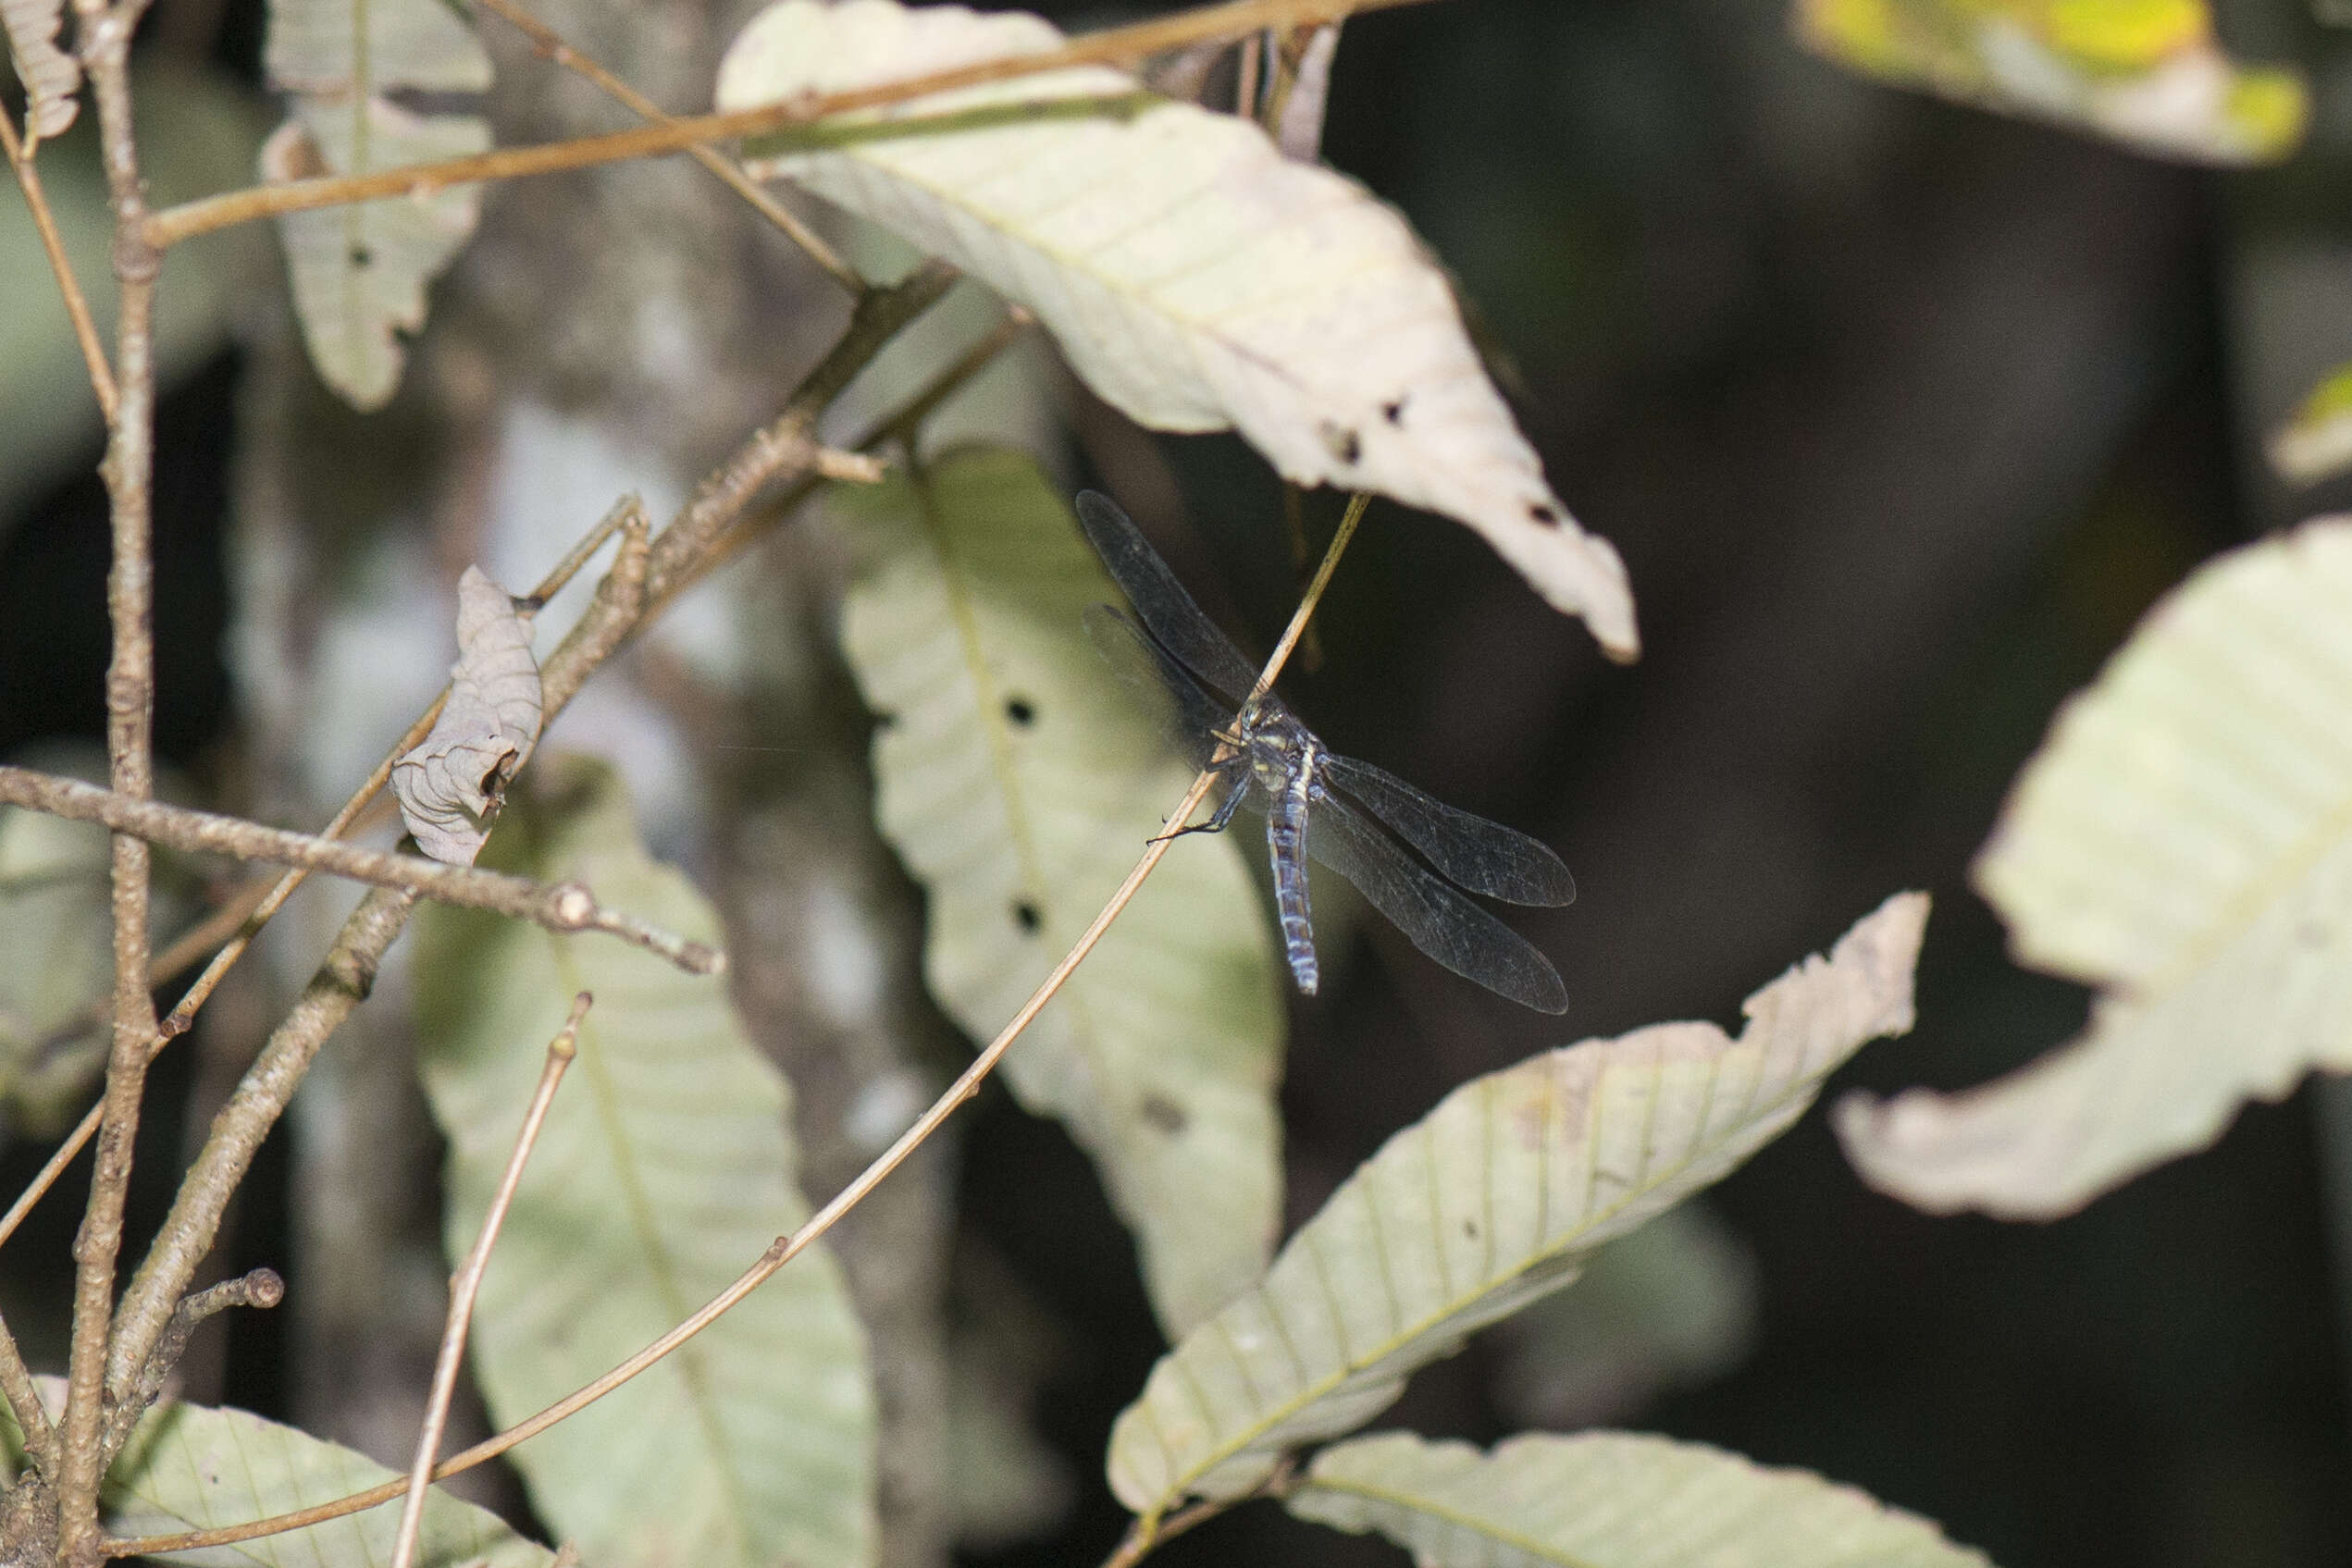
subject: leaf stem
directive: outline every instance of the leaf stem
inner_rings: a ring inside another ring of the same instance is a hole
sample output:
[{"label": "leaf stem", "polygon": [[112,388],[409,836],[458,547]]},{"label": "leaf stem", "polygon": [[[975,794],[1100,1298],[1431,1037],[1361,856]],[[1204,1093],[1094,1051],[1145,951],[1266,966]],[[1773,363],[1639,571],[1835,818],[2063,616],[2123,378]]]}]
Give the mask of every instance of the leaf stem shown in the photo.
[{"label": "leaf stem", "polygon": [[144,237],[160,250],[204,233],[268,216],[398,195],[423,196],[451,186],[550,173],[684,151],[698,145],[798,128],[833,116],[902,102],[923,95],[1086,64],[1126,64],[1208,39],[1238,36],[1271,26],[1301,27],[1426,0],[1233,0],[1224,4],[1074,38],[1059,49],[978,63],[897,81],[732,112],[678,118],[624,131],[358,175],[284,181],[205,197],[167,209],[147,220]]},{"label": "leaf stem", "polygon": [[513,1151],[477,1241],[452,1282],[451,1303],[432,1379],[426,1416],[408,1480],[390,1568],[411,1568],[415,1559],[434,1462],[440,1447],[474,1307],[491,1252],[562,1078],[576,1056],[577,1031],[593,1000],[590,992],[576,994],[565,1022],[547,1046],[544,1068],[526,1111]]},{"label": "leaf stem", "polygon": [[[612,1371],[524,1421],[440,1463],[431,1473],[439,1480],[495,1458],[584,1408],[654,1365],[717,1320],[834,1227],[901,1164],[970,1098],[1130,902],[1176,839],[1166,835],[1152,839],[1136,864],[1078,940],[1015,1016],[911,1126],[797,1231],[777,1239],[746,1272],[700,1309]],[[172,1536],[111,1541],[106,1549],[112,1556],[150,1555],[230,1544],[304,1527],[373,1508],[404,1494],[406,1482],[392,1482],[325,1504],[260,1521]],[[1353,502],[1318,571],[1258,680],[1257,692],[1269,688],[1316,608],[1363,511],[1363,497]],[[1204,769],[1168,820],[1186,819],[1206,797],[1217,775]]]}]

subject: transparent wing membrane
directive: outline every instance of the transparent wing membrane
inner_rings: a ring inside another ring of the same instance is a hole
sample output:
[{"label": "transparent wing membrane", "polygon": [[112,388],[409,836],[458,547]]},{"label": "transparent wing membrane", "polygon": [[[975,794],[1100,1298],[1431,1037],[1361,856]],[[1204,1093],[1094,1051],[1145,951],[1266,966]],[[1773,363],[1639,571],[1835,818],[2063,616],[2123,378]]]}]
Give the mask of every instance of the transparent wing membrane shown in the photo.
[{"label": "transparent wing membrane", "polygon": [[[1368,763],[1328,754],[1286,707],[1270,698],[1253,708],[1239,735],[1244,749],[1223,768],[1228,803],[1208,826],[1223,827],[1235,803],[1262,815],[1283,804],[1269,821],[1269,848],[1291,966],[1302,992],[1314,994],[1318,975],[1308,908],[1307,855],[1351,882],[1425,955],[1507,998],[1549,1014],[1566,1010],[1566,988],[1543,955],[1455,887],[1521,904],[1557,906],[1574,898],[1574,881],[1553,850],[1523,833],[1443,804],[1405,781]],[[1236,711],[1258,673],[1201,610],[1123,512],[1105,497],[1084,491],[1075,504],[1088,538],[1134,609],[1134,619],[1109,606],[1093,606],[1083,617],[1090,638],[1120,676],[1162,712],[1173,704],[1171,730],[1182,753],[1202,767],[1243,721]],[[1435,871],[1413,859],[1376,821],[1425,856]],[[1302,771],[1311,768],[1314,788],[1296,794]],[[1294,820],[1303,806],[1306,831],[1302,846]]]}]

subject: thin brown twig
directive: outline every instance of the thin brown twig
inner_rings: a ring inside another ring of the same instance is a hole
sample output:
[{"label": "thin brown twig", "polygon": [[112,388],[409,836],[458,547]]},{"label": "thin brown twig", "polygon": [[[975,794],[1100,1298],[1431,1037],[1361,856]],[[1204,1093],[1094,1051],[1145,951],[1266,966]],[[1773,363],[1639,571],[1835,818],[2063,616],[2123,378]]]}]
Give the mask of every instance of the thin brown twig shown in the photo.
[{"label": "thin brown twig", "polygon": [[[1003,1029],[909,1129],[798,1230],[775,1241],[746,1272],[697,1312],[612,1371],[538,1413],[435,1466],[432,1478],[439,1480],[497,1457],[594,1402],[662,1360],[722,1316],[829,1230],[901,1164],[969,1099],[1127,906],[1174,841],[1174,835],[1159,835],[1149,841],[1142,857],[1073,946]],[[366,1510],[403,1495],[406,1482],[392,1482],[335,1501],[259,1521],[173,1536],[114,1540],[106,1548],[112,1556],[150,1555],[231,1544],[307,1526]],[[1252,699],[1269,689],[1324,591],[1364,510],[1360,496],[1348,511],[1318,572],[1259,677]],[[1204,768],[1168,821],[1185,821],[1206,797],[1217,775]]]},{"label": "thin brown twig", "polygon": [[[1034,316],[1024,307],[1010,304],[1006,318],[906,402],[898,411],[881,419],[853,444],[859,453],[868,452],[890,440],[910,444],[922,421],[977,375],[1034,323]],[[727,563],[744,549],[794,512],[818,488],[814,478],[805,480],[738,521],[706,551],[692,576],[675,582],[649,610],[655,614],[675,597]],[[875,463],[875,477],[881,477],[881,464]]]},{"label": "thin brown twig", "polygon": [[57,284],[60,295],[104,417],[110,426],[117,416],[118,394],[114,377],[91,308],[67,254],[60,231],[40,179],[33,153],[18,135],[9,116],[0,112],[0,146],[15,173]]},{"label": "thin brown twig", "polygon": [[[276,881],[226,946],[222,947],[162,1022],[150,1047],[150,1059],[192,1026],[195,1015],[272,918],[310,873],[306,868],[295,867]],[[446,685],[410,728],[388,751],[320,833],[323,838],[337,838],[353,828],[387,784],[397,759],[423,742],[434,725],[451,691]],[[563,589],[616,532],[647,527],[641,500],[630,494],[615,503],[533,590],[532,599],[542,604]],[[4,1244],[97,1131],[102,1105],[94,1105],[0,1219],[0,1244]]]},{"label": "thin brown twig", "polygon": [[[118,286],[115,356],[117,402],[101,472],[108,495],[110,558],[105,591],[110,643],[105,698],[110,792],[136,803],[153,794],[154,674],[152,521],[155,368],[155,308],[162,253],[143,239],[148,209],[139,166],[130,74],[130,49],[140,8],[138,0],[75,0],[77,47],[97,112],[101,154],[114,221],[113,268]],[[58,1511],[56,1558],[67,1568],[85,1568],[102,1556],[98,1492],[106,1460],[104,1445],[108,1348],[114,1324],[116,1277],[155,1017],[150,975],[151,854],[145,842],[118,831],[109,841],[113,970],[112,1030],[89,1198],[77,1234],[66,1399],[60,1421],[55,1496]]]},{"label": "thin brown twig", "polygon": [[547,1046],[545,1064],[501,1181],[487,1212],[479,1236],[452,1281],[452,1297],[429,1393],[427,1412],[412,1467],[393,1550],[391,1568],[412,1568],[433,1467],[441,1444],[475,1303],[494,1245],[562,1078],[576,1056],[577,1031],[593,1000],[590,992],[576,994],[565,1022]]},{"label": "thin brown twig", "polygon": [[[854,294],[864,288],[864,280],[807,223],[760,186],[740,166],[708,144],[698,142],[684,150],[798,245],[823,270]],[[525,34],[542,56],[578,74],[650,124],[671,124],[675,118],[623,80],[564,41],[559,34],[512,0],[475,0]]]},{"label": "thin brown twig", "polygon": [[0,1321],[0,1399],[4,1399],[24,1438],[25,1452],[32,1464],[45,1475],[54,1474],[57,1462],[56,1431],[40,1399],[35,1380],[5,1321]]},{"label": "thin brown twig", "polygon": [[[179,850],[307,868],[441,902],[527,920],[559,933],[601,931],[657,955],[690,973],[715,974],[724,968],[723,956],[707,945],[687,940],[600,903],[584,884],[575,882],[546,884],[509,874],[377,849],[104,790],[79,780],[0,765],[0,801],[73,820],[100,823],[116,833]],[[140,995],[148,994],[143,962],[137,982]],[[140,1041],[142,1051],[156,1027],[151,1020]]]},{"label": "thin brown twig", "polygon": [[365,174],[287,181],[230,191],[177,205],[148,219],[147,241],[164,249],[197,235],[268,216],[401,195],[426,195],[452,186],[551,173],[684,151],[693,146],[792,130],[831,117],[947,91],[1085,64],[1126,64],[1211,38],[1233,37],[1269,27],[1311,25],[1427,0],[1234,0],[1226,4],[1077,37],[1058,49],[980,63],[885,84],[724,113],[682,117],[627,130]]}]

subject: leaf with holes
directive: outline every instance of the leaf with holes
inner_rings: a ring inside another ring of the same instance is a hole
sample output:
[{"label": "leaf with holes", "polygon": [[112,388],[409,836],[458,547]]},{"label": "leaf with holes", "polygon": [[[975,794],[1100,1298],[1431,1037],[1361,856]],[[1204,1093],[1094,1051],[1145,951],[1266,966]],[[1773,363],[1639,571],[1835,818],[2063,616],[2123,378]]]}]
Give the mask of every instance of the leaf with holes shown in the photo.
[{"label": "leaf with holes", "polygon": [[1826,959],[1813,957],[1747,999],[1747,1028],[1735,1039],[1707,1022],[1668,1023],[1557,1049],[1461,1086],[1360,1167],[1283,1249],[1261,1282],[1166,1354],[1113,1429],[1108,1469],[1116,1495],[1137,1513],[1156,1516],[1189,1495],[1232,1499],[1262,1484],[1290,1450],[1353,1429],[1392,1403],[1415,1368],[1456,1351],[1467,1334],[1570,1282],[1594,1250],[1725,1174],[1793,1122],[1814,1100],[1823,1078],[1868,1040],[1911,1027],[1913,969],[1928,907],[1925,895],[1901,894],[1854,926]]},{"label": "leaf with holes", "polygon": [[459,580],[458,650],[447,702],[426,739],[395,761],[390,783],[403,820],[423,853],[441,861],[471,865],[486,841],[493,802],[527,759],[537,740],[544,711],[538,671],[531,648],[531,630],[517,612],[513,597],[471,564]]},{"label": "leaf with holes", "polygon": [[[1255,123],[1150,95],[1124,72],[1089,66],[917,99],[855,126],[800,133],[799,148],[753,142],[757,170],[789,179],[943,256],[1037,313],[1079,376],[1105,400],[1145,426],[1173,431],[1238,430],[1292,481],[1378,491],[1469,524],[1559,609],[1583,617],[1612,657],[1631,660],[1639,647],[1627,576],[1613,547],[1578,528],[1545,482],[1538,458],[1482,370],[1445,279],[1402,217],[1336,172],[1285,157]],[[759,15],[735,41],[719,73],[718,102],[730,109],[1057,48],[1063,35],[1036,16],[872,0],[783,0]],[[921,134],[890,123],[930,117]]]},{"label": "leaf with holes", "polygon": [[1378,1531],[1412,1553],[1420,1568],[1991,1568],[1983,1553],[1952,1544],[1932,1523],[1804,1471],[1769,1468],[1702,1445],[1628,1433],[1523,1434],[1483,1452],[1467,1444],[1389,1432],[1337,1445],[1319,1454],[1285,1502],[1294,1515],[1354,1533]]},{"label": "leaf with holes", "polygon": [[2144,152],[2204,163],[2239,165],[2277,161],[2300,142],[2309,115],[2308,89],[2294,70],[2240,66],[2221,50],[2205,0],[1797,0],[1796,31],[1816,51],[1866,74],[1970,104],[2103,134]]},{"label": "leaf with holes", "polygon": [[[578,990],[596,996],[578,1037],[578,1057],[553,1105],[488,1270],[472,1334],[472,1364],[496,1422],[514,1423],[602,1374],[699,1307],[808,1214],[795,1183],[788,1086],[737,1024],[722,981],[689,976],[637,949],[587,951],[538,927],[437,906],[419,914],[419,1007],[426,1089],[449,1145],[446,1245],[453,1260],[472,1246],[553,1034]],[[665,1362],[515,1451],[537,1512],[592,1563],[694,1562],[711,1568],[842,1568],[870,1562],[873,1551],[874,1414],[863,1337],[832,1256],[814,1248]],[[666,928],[715,943],[717,919],[683,876],[645,855],[620,785],[601,764],[545,759],[518,788],[485,860],[544,880],[582,879]]]},{"label": "leaf with holes", "polygon": [[[988,1039],[1015,1013],[1113,892],[1193,776],[1083,635],[1083,609],[1117,597],[1062,500],[1028,457],[972,450],[946,458],[921,478],[842,493],[837,510],[860,559],[843,614],[843,647],[869,707],[886,717],[873,747],[880,826],[928,892],[925,973],[934,995],[974,1039]],[[1005,1073],[1024,1105],[1061,1119],[1098,1165],[1116,1208],[1137,1234],[1146,1283],[1164,1327],[1179,1334],[1254,1280],[1269,1253],[1280,1209],[1279,1122],[1274,1103],[1282,1025],[1272,936],[1236,844],[1198,834],[1178,845],[1006,1061]]]},{"label": "leaf with holes", "polygon": [[[271,0],[265,63],[271,83],[295,95],[290,117],[264,147],[260,167],[266,181],[365,173],[482,152],[491,142],[488,121],[477,114],[415,113],[387,96],[399,92],[441,95],[481,93],[492,80],[489,56],[458,7],[431,0]],[[422,327],[426,288],[472,234],[479,213],[480,189],[471,186],[280,216],[296,310],[314,364],[327,384],[362,411],[381,407],[397,388],[405,356],[396,336]]]},{"label": "leaf with holes", "polygon": [[[108,1474],[102,1501],[105,1526],[118,1538],[177,1534],[258,1520],[336,1500],[397,1478],[399,1474],[351,1450],[241,1411],[170,1402],[147,1413]],[[387,1507],[241,1543],[172,1554],[168,1561],[193,1568],[382,1568],[390,1562],[400,1511]],[[547,1568],[554,1554],[516,1534],[493,1513],[435,1488],[428,1491],[415,1562],[419,1568]],[[21,1462],[20,1438],[4,1405],[0,1407],[0,1482]],[[54,1413],[63,1408],[65,1386],[62,1378],[38,1378],[43,1401]]]},{"label": "leaf with holes", "polygon": [[1838,1106],[1837,1125],[1851,1159],[1872,1184],[1931,1211],[1973,1207],[2015,1218],[2061,1216],[2161,1160],[2210,1142],[2247,1098],[2280,1098],[2311,1068],[2352,1071],[2352,518],[2335,516],[2230,553],[2203,567],[2157,606],[2091,687],[2071,699],[2020,776],[1974,871],[1978,888],[2006,920],[2019,962],[2102,989],[2085,1033],[2010,1077],[1957,1095],[1912,1090],[1882,1105],[1858,1094]]}]

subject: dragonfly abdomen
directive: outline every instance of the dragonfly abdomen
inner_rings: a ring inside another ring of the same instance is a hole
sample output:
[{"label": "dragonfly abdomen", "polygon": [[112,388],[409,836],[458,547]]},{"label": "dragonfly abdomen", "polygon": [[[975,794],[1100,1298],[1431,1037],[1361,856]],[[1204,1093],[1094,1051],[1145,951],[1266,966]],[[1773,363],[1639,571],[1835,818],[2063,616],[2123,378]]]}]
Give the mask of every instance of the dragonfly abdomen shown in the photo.
[{"label": "dragonfly abdomen", "polygon": [[1314,996],[1319,982],[1319,968],[1313,942],[1306,851],[1307,809],[1314,788],[1314,751],[1310,741],[1295,771],[1268,803],[1267,833],[1274,877],[1277,906],[1288,961],[1301,994]]}]

